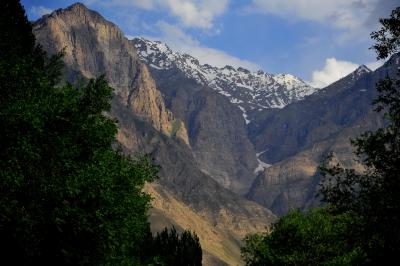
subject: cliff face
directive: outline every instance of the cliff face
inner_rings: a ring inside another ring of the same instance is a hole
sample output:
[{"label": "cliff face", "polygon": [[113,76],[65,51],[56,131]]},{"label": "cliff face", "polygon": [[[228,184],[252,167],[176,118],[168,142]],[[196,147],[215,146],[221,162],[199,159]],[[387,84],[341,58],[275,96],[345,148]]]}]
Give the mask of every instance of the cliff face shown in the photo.
[{"label": "cliff face", "polygon": [[189,135],[190,143],[197,162],[202,170],[212,176],[215,180],[226,188],[243,195],[248,189],[255,177],[254,170],[258,165],[254,148],[247,136],[246,125],[242,112],[238,107],[229,102],[229,99],[210,88],[199,84],[192,78],[186,77],[182,70],[174,67],[170,69],[160,69],[150,68],[151,72],[165,98],[167,105],[178,118],[185,122]]},{"label": "cliff face", "polygon": [[[142,64],[138,72],[138,77],[133,85],[137,89],[131,90],[126,100],[127,104],[135,114],[145,119],[149,117],[154,128],[172,137],[176,137],[182,140],[189,145],[189,141],[187,131],[184,123],[180,120],[176,119],[173,115],[165,106],[164,101],[159,90],[157,90],[156,85],[146,66]],[[124,102],[126,97],[123,97]]]},{"label": "cliff face", "polygon": [[182,122],[174,118],[171,112],[166,108],[162,97],[148,71],[147,67],[138,60],[136,49],[131,45],[117,26],[107,21],[97,13],[89,10],[83,4],[76,4],[66,9],[56,11],[44,17],[35,23],[34,32],[38,42],[51,54],[64,50],[64,61],[67,67],[65,73],[66,79],[74,82],[81,77],[88,79],[97,77],[104,73],[111,87],[115,88],[115,94],[141,118],[148,121],[157,129],[166,135],[176,137],[189,144],[186,128]]},{"label": "cliff face", "polygon": [[[165,101],[146,66],[138,61],[135,49],[114,24],[106,21],[97,13],[89,10],[80,3],[63,10],[58,10],[36,22],[33,30],[39,43],[50,53],[55,53],[65,46],[66,80],[74,83],[83,77],[83,80],[105,74],[110,83],[115,89],[112,105],[111,115],[117,118],[119,130],[117,138],[126,154],[150,154],[157,164],[161,165],[160,180],[147,190],[155,197],[153,214],[151,220],[155,229],[174,224],[182,228],[188,226],[192,229],[201,231],[200,236],[206,256],[205,261],[211,265],[215,263],[241,264],[240,257],[240,240],[244,235],[264,230],[275,218],[269,210],[224,188],[201,169],[190,146],[188,134],[182,121],[187,122],[184,115],[174,116]],[[190,226],[193,217],[199,217],[199,223]]]}]

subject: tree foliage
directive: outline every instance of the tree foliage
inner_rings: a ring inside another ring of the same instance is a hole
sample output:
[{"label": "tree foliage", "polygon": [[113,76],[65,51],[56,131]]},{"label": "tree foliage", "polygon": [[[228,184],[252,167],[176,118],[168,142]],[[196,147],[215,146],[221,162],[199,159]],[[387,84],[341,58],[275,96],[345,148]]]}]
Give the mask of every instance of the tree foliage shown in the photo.
[{"label": "tree foliage", "polygon": [[371,38],[377,42],[372,47],[377,53],[377,59],[384,59],[388,57],[393,54],[400,52],[400,7],[398,7],[393,10],[389,18],[382,18],[379,20],[382,26],[380,30],[375,32],[371,32]]},{"label": "tree foliage", "polygon": [[155,236],[153,242],[153,257],[158,258],[159,264],[164,265],[189,266],[197,266],[202,265],[202,252],[200,244],[199,239],[196,234],[186,230],[179,235],[174,227],[170,229],[166,228]]},{"label": "tree foliage", "polygon": [[279,219],[277,223],[273,225],[271,232],[262,234],[249,235],[244,239],[245,244],[242,250],[242,255],[245,261],[246,265],[358,265],[364,261],[365,257],[359,243],[357,242],[360,238],[357,228],[362,225],[362,221],[350,212],[343,213],[338,215],[333,213],[331,208],[312,209],[307,213],[303,213],[297,210],[293,211]]},{"label": "tree foliage", "polygon": [[147,217],[150,199],[142,190],[144,183],[156,179],[157,170],[147,158],[129,158],[112,149],[117,129],[115,121],[103,114],[109,110],[112,91],[103,77],[91,81],[81,89],[68,85],[59,87],[62,54],[49,58],[40,46],[36,46],[31,27],[19,2],[14,0],[0,1],[0,144],[0,240],[2,259],[16,265],[129,265],[140,263],[143,250],[152,239]]}]

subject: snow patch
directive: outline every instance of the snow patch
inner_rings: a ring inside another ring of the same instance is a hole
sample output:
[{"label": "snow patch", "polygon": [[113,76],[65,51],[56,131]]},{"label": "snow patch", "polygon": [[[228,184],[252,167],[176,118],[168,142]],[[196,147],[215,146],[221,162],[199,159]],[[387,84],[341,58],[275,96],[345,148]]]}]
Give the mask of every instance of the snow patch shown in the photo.
[{"label": "snow patch", "polygon": [[245,123],[248,124],[251,122],[248,118],[248,116],[246,112],[246,111],[242,106],[238,105],[239,109],[242,111],[244,120],[245,120]]},{"label": "snow patch", "polygon": [[257,153],[256,154],[257,159],[258,163],[258,166],[254,169],[254,173],[256,174],[263,171],[268,168],[272,166],[273,165],[264,162],[259,159],[259,156],[266,152],[268,150],[264,150],[264,151]]}]

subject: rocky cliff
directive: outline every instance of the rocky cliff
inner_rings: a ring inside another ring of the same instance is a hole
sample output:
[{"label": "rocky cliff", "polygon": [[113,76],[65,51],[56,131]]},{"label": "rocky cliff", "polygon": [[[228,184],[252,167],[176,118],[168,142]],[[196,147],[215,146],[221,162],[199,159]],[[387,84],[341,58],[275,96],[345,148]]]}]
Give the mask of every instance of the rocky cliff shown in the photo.
[{"label": "rocky cliff", "polygon": [[115,88],[115,94],[139,116],[148,121],[157,129],[167,135],[176,137],[189,144],[186,128],[183,123],[175,118],[170,111],[166,108],[160,92],[156,89],[155,84],[146,66],[138,61],[136,50],[128,41],[116,25],[105,20],[100,14],[89,10],[82,4],[76,4],[66,9],[60,9],[44,17],[35,23],[34,32],[38,42],[43,46],[45,50],[52,54],[63,50],[65,54],[64,59],[66,66],[65,74],[67,80],[75,82],[81,76],[87,79],[94,78],[104,73],[111,87]]}]

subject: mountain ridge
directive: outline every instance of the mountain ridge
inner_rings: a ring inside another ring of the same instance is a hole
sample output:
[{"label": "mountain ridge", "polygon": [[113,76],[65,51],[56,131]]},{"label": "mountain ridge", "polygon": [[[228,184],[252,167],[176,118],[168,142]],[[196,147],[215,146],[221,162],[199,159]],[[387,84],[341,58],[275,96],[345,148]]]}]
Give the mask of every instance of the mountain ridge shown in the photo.
[{"label": "mountain ridge", "polygon": [[187,54],[183,54],[171,50],[166,44],[159,41],[153,41],[141,37],[130,40],[138,51],[139,58],[151,68],[168,70],[175,67],[179,69],[189,78],[191,78],[201,85],[208,86],[229,99],[231,103],[239,107],[243,114],[246,124],[250,123],[250,118],[246,113],[251,110],[260,110],[272,108],[282,108],[292,102],[298,101],[318,90],[317,88],[313,88],[302,80],[290,74],[282,74],[272,75],[260,70],[252,72],[242,67],[235,68],[228,65],[222,68],[215,67],[208,64],[201,64],[199,60]]}]

